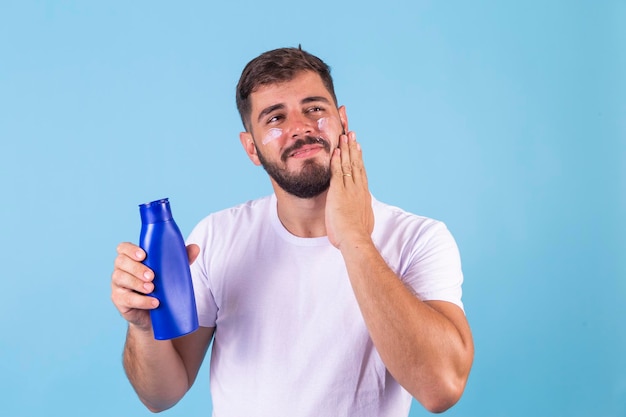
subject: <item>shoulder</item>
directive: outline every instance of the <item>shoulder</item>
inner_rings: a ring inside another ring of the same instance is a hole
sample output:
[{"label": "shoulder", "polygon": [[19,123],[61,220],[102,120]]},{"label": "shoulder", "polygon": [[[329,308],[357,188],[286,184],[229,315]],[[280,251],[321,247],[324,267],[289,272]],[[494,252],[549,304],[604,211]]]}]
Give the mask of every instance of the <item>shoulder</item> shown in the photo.
[{"label": "shoulder", "polygon": [[247,219],[254,219],[257,215],[266,213],[270,206],[270,201],[272,200],[272,196],[266,196],[261,198],[245,202],[232,207],[213,212],[200,221],[199,224],[212,222],[239,221]]},{"label": "shoulder", "polygon": [[248,201],[235,206],[217,211],[210,214],[205,217],[196,225],[191,234],[191,237],[196,237],[205,234],[210,233],[215,230],[223,231],[237,229],[244,227],[250,227],[255,224],[267,220],[273,197],[272,195]]},{"label": "shoulder", "polygon": [[459,250],[455,240],[443,221],[414,214],[402,209],[375,201],[374,205],[375,219],[376,223],[373,238],[383,257],[387,263],[400,278],[404,282],[411,287],[422,300],[440,300],[452,302],[463,309],[461,285],[463,281],[463,275]]},{"label": "shoulder", "polygon": [[379,249],[390,265],[407,262],[421,262],[426,260],[440,259],[446,262],[458,263],[459,253],[456,241],[444,222],[439,220],[415,214],[394,206],[373,200],[373,204],[375,216],[375,226],[372,238]]},{"label": "shoulder", "polygon": [[423,240],[438,234],[449,234],[447,227],[442,221],[407,211],[399,207],[387,204],[377,200],[372,197],[372,204],[375,216],[375,228],[374,233],[382,238],[388,238],[392,235],[416,238]]}]

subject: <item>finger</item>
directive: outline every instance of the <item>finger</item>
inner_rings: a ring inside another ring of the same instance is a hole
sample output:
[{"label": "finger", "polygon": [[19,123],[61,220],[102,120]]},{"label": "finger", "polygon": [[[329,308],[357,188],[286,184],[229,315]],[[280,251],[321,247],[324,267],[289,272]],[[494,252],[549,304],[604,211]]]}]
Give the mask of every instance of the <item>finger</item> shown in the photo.
[{"label": "finger", "polygon": [[137,293],[133,291],[121,288],[116,288],[112,293],[112,300],[114,304],[123,316],[131,310],[151,310],[159,306],[159,300],[154,297]]},{"label": "finger", "polygon": [[145,259],[146,255],[145,251],[140,247],[132,243],[128,242],[123,242],[118,245],[117,250],[117,254],[123,254],[129,257],[138,261],[142,261]]},{"label": "finger", "polygon": [[343,181],[342,175],[341,156],[341,151],[338,145],[338,147],[334,149],[331,158],[331,182],[336,181]]},{"label": "finger", "polygon": [[340,139],[341,159],[341,166],[342,176],[345,181],[353,180],[353,175],[349,144],[347,135],[342,135]]},{"label": "finger", "polygon": [[348,133],[348,145],[350,156],[350,162],[352,174],[355,180],[359,180],[363,173],[362,153],[361,152],[359,143],[356,140],[356,133],[352,131]]},{"label": "finger", "polygon": [[154,289],[154,284],[138,278],[121,269],[115,269],[112,274],[112,287],[114,291],[118,289],[130,290],[138,293],[147,294],[151,293]]},{"label": "finger", "polygon": [[200,249],[198,245],[194,244],[191,244],[186,247],[189,261],[190,266],[194,261],[195,261],[200,252]]},{"label": "finger", "polygon": [[114,265],[115,269],[121,270],[133,276],[146,282],[151,282],[154,278],[154,274],[152,270],[139,261],[128,256],[122,253],[117,256],[115,260]]},{"label": "finger", "polygon": [[352,174],[354,181],[361,184],[364,189],[368,189],[367,178],[366,172],[363,161],[362,153],[362,149],[359,143],[356,139],[356,133],[352,131],[348,133],[348,139],[350,154],[350,158],[352,170]]}]

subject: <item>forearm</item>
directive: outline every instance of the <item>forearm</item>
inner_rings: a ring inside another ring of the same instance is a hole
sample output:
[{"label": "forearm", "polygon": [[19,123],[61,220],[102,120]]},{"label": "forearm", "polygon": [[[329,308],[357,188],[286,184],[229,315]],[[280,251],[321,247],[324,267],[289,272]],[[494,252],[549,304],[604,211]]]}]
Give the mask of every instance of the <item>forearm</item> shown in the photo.
[{"label": "forearm", "polygon": [[397,381],[427,408],[432,411],[443,411],[455,403],[461,395],[468,376],[473,354],[471,336],[457,328],[450,319],[419,299],[401,281],[387,265],[369,238],[344,244],[341,249],[355,294],[372,340],[387,368]]},{"label": "forearm", "polygon": [[124,368],[129,380],[140,398],[147,408],[154,412],[162,411],[171,407],[177,403],[189,389],[188,375],[182,360],[170,340],[163,341],[155,340],[151,331],[144,331],[130,324],[128,329],[123,358]]}]

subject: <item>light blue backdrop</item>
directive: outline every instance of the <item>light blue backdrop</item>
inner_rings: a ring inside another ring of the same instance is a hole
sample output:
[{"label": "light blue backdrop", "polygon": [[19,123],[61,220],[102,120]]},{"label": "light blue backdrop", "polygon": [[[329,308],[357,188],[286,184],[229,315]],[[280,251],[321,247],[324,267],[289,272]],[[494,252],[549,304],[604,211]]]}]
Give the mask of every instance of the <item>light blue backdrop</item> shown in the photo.
[{"label": "light blue backdrop", "polygon": [[[177,221],[185,234],[207,213],[271,192],[265,172],[249,163],[238,142],[240,124],[234,103],[234,86],[245,63],[262,51],[300,44],[332,65],[340,102],[347,106],[351,126],[362,142],[372,190],[376,198],[446,222],[460,244],[465,273],[464,302],[475,336],[476,360],[465,395],[449,416],[626,416],[626,112],[626,2],[620,1],[433,2],[429,1],[342,2],[338,1],[297,2],[11,1],[0,2],[0,174],[2,198],[0,244],[0,393],[2,416],[150,416],[138,402],[119,364],[125,325],[110,301],[110,276],[117,242],[139,239],[138,203],[170,196]],[[204,365],[196,385],[182,402],[164,416],[209,416],[208,367]],[[415,403],[411,416],[428,415]]]}]

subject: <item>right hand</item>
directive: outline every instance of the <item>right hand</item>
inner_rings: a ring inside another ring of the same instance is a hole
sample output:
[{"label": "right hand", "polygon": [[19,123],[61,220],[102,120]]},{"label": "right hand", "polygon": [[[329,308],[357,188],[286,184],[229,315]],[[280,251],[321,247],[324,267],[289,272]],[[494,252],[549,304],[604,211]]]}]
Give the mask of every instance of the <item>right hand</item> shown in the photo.
[{"label": "right hand", "polygon": [[[117,256],[114,263],[114,269],[111,282],[112,290],[111,298],[117,309],[128,323],[146,331],[151,330],[151,324],[149,311],[159,306],[159,300],[146,294],[153,292],[154,286],[153,282],[154,272],[142,263],[146,256],[145,251],[140,247],[128,242],[124,242],[117,246]],[[199,253],[199,247],[193,244],[186,247],[190,265],[194,262]]]}]

